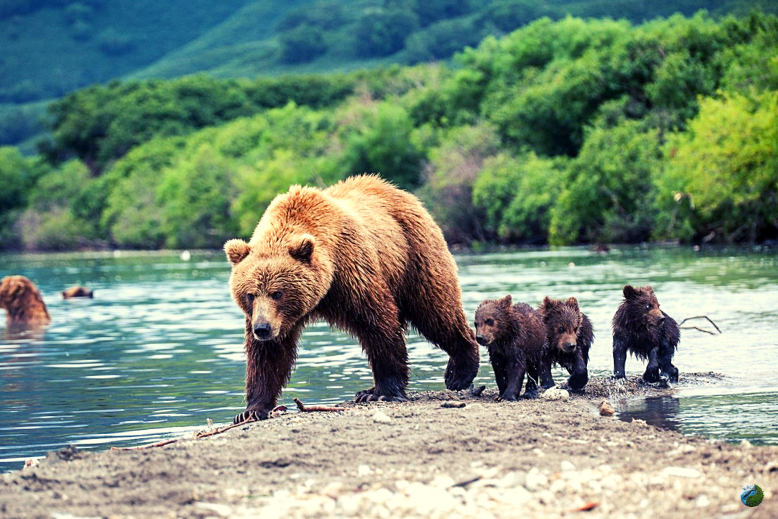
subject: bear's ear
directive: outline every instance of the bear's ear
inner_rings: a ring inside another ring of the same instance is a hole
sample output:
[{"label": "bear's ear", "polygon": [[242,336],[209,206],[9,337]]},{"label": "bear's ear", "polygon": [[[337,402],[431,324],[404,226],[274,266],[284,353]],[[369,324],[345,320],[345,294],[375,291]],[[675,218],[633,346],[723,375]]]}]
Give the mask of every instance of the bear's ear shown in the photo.
[{"label": "bear's ear", "polygon": [[498,301],[499,305],[503,308],[510,308],[512,305],[512,297],[511,295],[507,295]]},{"label": "bear's ear", "polygon": [[542,302],[540,306],[540,311],[544,312],[552,308],[553,306],[553,300],[548,296],[546,296]]},{"label": "bear's ear", "polygon": [[314,249],[314,239],[312,235],[304,234],[292,242],[289,247],[289,254],[295,259],[302,262],[310,262]]},{"label": "bear's ear", "polygon": [[579,311],[578,301],[575,297],[571,297],[566,301],[566,305],[574,309],[576,312]]},{"label": "bear's ear", "polygon": [[625,285],[623,289],[623,294],[625,298],[625,299],[629,300],[634,298],[638,296],[638,291],[630,285]]},{"label": "bear's ear", "polygon": [[224,249],[228,259],[233,266],[238,264],[247,257],[251,250],[249,244],[240,239],[231,239],[224,244]]},{"label": "bear's ear", "polygon": [[648,285],[644,287],[644,290],[648,292],[650,294],[654,294],[654,292],[652,286]]}]

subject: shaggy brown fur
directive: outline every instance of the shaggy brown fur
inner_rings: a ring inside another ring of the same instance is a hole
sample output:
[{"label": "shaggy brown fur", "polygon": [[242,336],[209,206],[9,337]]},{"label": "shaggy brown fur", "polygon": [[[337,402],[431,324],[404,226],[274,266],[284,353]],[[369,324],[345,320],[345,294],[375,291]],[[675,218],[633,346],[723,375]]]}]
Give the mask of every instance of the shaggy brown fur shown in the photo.
[{"label": "shaggy brown fur", "polygon": [[593,327],[587,316],[580,311],[576,297],[571,297],[565,301],[552,299],[547,296],[539,307],[546,329],[548,343],[541,371],[541,384],[546,388],[554,386],[551,370],[552,364],[558,364],[566,369],[571,375],[566,383],[571,390],[582,390],[588,382],[588,371],[589,351],[594,338]]},{"label": "shaggy brown fur", "polygon": [[73,286],[61,292],[64,299],[77,298],[93,298],[93,291],[84,287],[78,286]]},{"label": "shaggy brown fur", "polygon": [[508,295],[498,301],[488,300],[481,303],[475,314],[476,340],[488,349],[501,399],[515,401],[521,393],[525,372],[528,376],[524,397],[537,397],[537,384],[539,369],[543,354],[546,337],[541,314],[523,302],[512,305],[512,296]]},{"label": "shaggy brown fur", "polygon": [[40,292],[34,283],[24,276],[6,276],[0,282],[0,308],[4,308],[7,313],[7,326],[46,325],[50,323],[50,317]]},{"label": "shaggy brown fur", "polygon": [[678,382],[678,370],[671,362],[680,339],[680,331],[675,320],[662,311],[651,286],[635,288],[629,285],[623,287],[624,300],[613,317],[613,339],[614,374],[615,378],[625,378],[625,364],[628,351],[642,360],[649,360],[643,379],[647,382],[658,382],[660,378],[660,370],[672,382]]},{"label": "shaggy brown fur", "polygon": [[229,282],[233,298],[245,313],[247,366],[246,387],[247,409],[235,421],[250,417],[265,418],[275,404],[296,360],[298,338],[306,324],[320,318],[358,337],[373,371],[374,387],[356,394],[357,401],[406,399],[405,389],[409,378],[405,333],[408,323],[450,356],[445,375],[446,388],[457,390],[469,387],[479,368],[478,347],[463,311],[456,264],[448,250],[441,231],[417,199],[372,175],[352,177],[325,190],[295,186],[273,200],[258,224],[249,243],[236,239],[225,243],[226,255],[233,266]]}]

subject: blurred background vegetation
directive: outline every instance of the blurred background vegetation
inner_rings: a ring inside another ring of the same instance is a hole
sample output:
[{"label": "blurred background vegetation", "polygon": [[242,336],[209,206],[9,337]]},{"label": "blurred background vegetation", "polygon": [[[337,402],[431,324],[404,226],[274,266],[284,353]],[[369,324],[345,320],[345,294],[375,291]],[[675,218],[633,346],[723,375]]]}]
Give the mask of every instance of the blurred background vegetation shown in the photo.
[{"label": "blurred background vegetation", "polygon": [[453,244],[513,243],[520,244],[625,243],[666,240],[701,243],[764,242],[778,237],[778,3],[755,0],[679,0],[657,3],[634,0],[323,0],[257,1],[0,0],[0,215],[0,250],[63,250],[89,248],[219,248],[228,237],[248,237],[269,201],[293,183],[326,186],[355,173],[375,172],[421,197]]}]

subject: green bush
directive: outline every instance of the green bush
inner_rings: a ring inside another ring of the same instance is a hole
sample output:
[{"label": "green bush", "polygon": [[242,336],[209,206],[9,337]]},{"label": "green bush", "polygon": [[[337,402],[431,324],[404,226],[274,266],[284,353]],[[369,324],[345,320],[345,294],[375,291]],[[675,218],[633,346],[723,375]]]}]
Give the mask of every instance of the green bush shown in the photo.
[{"label": "green bush", "polygon": [[547,243],[551,207],[557,202],[567,161],[561,158],[552,159],[540,158],[532,152],[523,153],[514,158],[503,152],[486,161],[473,187],[473,204],[483,215],[483,225],[490,238],[496,238],[503,242]]},{"label": "green bush", "polygon": [[661,163],[660,141],[657,130],[645,128],[641,121],[625,121],[614,127],[594,127],[588,132],[586,141],[578,157],[570,163],[559,198],[552,208],[549,226],[549,241],[554,244],[565,244],[583,242],[639,242],[649,239],[653,227],[654,213],[654,192],[653,179]]},{"label": "green bush", "polygon": [[658,204],[662,211],[657,234],[686,240],[708,236],[719,242],[752,241],[778,237],[778,92],[770,92],[754,97],[747,97],[736,93],[722,99],[709,98],[700,100],[700,114],[689,123],[689,131],[671,135],[665,148],[668,159],[665,172],[659,180]]}]

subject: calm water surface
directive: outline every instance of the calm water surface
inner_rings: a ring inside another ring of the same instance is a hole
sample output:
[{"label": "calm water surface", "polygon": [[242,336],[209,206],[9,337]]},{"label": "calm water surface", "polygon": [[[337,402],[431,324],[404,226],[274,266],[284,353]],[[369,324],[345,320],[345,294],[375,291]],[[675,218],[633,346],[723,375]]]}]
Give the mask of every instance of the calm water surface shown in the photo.
[{"label": "calm water surface", "polygon": [[[0,277],[21,273],[39,285],[54,321],[42,335],[10,336],[4,328],[4,316],[0,322],[0,471],[20,469],[25,459],[73,444],[85,449],[137,445],[203,428],[208,418],[224,424],[243,409],[243,316],[230,298],[227,286],[229,267],[221,252],[195,253],[185,262],[179,253],[145,253],[0,256]],[[575,295],[596,328],[589,369],[595,375],[611,374],[612,366],[610,321],[620,301],[623,284],[653,285],[663,309],[677,320],[705,313],[725,332],[716,336],[685,329],[674,363],[684,372],[716,372],[724,375],[723,380],[683,387],[672,397],[632,400],[619,403],[623,417],[640,417],[658,425],[733,441],[746,438],[755,443],[778,444],[778,414],[775,352],[778,345],[778,253],[758,250],[695,252],[687,249],[623,248],[602,256],[581,248],[457,255],[465,309],[470,320],[480,301],[511,293],[515,300],[537,305],[545,295],[560,298]],[[310,404],[339,402],[372,385],[371,372],[356,340],[321,323],[309,327],[303,335],[297,368],[279,403],[293,406],[295,396]],[[408,340],[412,371],[410,390],[442,389],[447,356],[414,334]],[[60,290],[79,283],[96,290],[93,300],[61,300]],[[482,366],[476,383],[495,385],[483,348]],[[642,374],[645,365],[631,357],[627,362],[628,374]],[[563,381],[562,371],[555,371],[555,379]],[[712,330],[703,320],[695,325]]]}]

